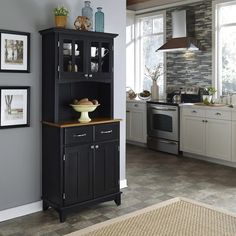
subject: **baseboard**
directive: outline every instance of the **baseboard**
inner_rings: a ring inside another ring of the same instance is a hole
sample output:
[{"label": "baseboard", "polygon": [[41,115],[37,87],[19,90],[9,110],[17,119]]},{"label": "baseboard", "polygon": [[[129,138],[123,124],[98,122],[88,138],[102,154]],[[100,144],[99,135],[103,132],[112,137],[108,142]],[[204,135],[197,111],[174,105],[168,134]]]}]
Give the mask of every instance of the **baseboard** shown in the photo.
[{"label": "baseboard", "polygon": [[120,180],[120,189],[122,189],[128,187],[127,183],[127,179],[123,179],[125,180]]},{"label": "baseboard", "polygon": [[18,217],[30,214],[37,212],[42,211],[42,201],[37,201],[39,202],[36,202],[20,206],[4,210],[0,211],[0,222],[4,221]]}]

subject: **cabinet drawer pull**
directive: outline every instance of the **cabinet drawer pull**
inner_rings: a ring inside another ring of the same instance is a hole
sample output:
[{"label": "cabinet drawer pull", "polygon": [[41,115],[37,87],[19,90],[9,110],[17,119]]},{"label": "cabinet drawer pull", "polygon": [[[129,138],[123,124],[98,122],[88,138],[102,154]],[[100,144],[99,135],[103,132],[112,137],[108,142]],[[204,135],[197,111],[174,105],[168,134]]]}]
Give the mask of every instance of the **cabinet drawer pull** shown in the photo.
[{"label": "cabinet drawer pull", "polygon": [[126,111],[128,113],[131,111]]},{"label": "cabinet drawer pull", "polygon": [[112,133],[112,130],[107,130],[109,131],[101,131],[101,134],[108,134]]},{"label": "cabinet drawer pull", "polygon": [[94,76],[91,74],[89,74],[90,79],[92,77]]},{"label": "cabinet drawer pull", "polygon": [[219,112],[217,112],[216,115],[220,116],[223,115]]},{"label": "cabinet drawer pull", "polygon": [[99,147],[99,145],[95,145],[95,148],[98,149]]},{"label": "cabinet drawer pull", "polygon": [[192,110],[192,113],[197,113],[197,111],[196,110]]},{"label": "cabinet drawer pull", "polygon": [[88,77],[88,74],[84,74],[85,77]]},{"label": "cabinet drawer pull", "polygon": [[93,146],[92,144],[91,149],[94,149],[94,145]]},{"label": "cabinet drawer pull", "polygon": [[74,133],[73,138],[81,137],[84,137],[88,134],[85,133],[83,134],[75,134]]},{"label": "cabinet drawer pull", "polygon": [[140,105],[136,104],[133,106],[137,107]]}]

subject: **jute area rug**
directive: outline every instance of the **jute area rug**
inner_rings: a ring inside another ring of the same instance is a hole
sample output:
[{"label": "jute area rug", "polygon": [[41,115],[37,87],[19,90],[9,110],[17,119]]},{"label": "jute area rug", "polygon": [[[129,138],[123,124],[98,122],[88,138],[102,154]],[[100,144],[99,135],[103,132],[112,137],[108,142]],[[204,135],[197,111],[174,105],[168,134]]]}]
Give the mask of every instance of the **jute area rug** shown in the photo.
[{"label": "jute area rug", "polygon": [[176,198],[139,210],[129,214],[94,225],[67,235],[68,236],[144,236],[236,236],[236,214],[224,211],[205,204],[184,198]]}]

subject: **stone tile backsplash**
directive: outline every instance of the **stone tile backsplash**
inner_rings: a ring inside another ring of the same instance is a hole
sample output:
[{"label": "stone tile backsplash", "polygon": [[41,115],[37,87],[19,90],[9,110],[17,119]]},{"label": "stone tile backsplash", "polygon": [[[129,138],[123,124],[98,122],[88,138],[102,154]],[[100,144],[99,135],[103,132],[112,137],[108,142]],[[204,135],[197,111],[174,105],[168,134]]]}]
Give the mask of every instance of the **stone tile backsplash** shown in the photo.
[{"label": "stone tile backsplash", "polygon": [[[203,2],[191,5],[190,4],[191,9],[195,12],[195,37],[198,41],[200,43],[201,49],[200,51],[178,52],[170,52],[166,53],[166,57],[167,67],[166,69],[167,87],[171,85],[189,86],[196,85],[202,87],[211,85],[212,79],[212,2],[208,0]],[[187,9],[186,5],[181,7],[169,9],[166,12],[166,30],[167,40],[172,38],[172,25],[171,12],[174,10],[178,10]]]}]

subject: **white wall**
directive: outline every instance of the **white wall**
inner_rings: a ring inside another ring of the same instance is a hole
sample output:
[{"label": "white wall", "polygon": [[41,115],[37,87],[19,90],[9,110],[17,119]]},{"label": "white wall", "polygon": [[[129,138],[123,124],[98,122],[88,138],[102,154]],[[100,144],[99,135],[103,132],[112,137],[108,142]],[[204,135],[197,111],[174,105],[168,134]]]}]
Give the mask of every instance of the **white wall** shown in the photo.
[{"label": "white wall", "polygon": [[[76,17],[81,14],[81,10],[83,6],[83,1],[73,0],[66,0],[62,1],[52,0],[44,0],[40,1],[36,0],[1,0],[0,5],[0,15],[1,29],[29,32],[31,33],[31,73],[0,73],[0,86],[13,85],[26,85],[31,86],[31,126],[28,128],[20,128],[0,130],[0,210],[6,209],[39,201],[41,196],[41,103],[41,37],[37,31],[54,26],[52,11],[54,7],[62,3],[71,10],[68,27],[73,28],[73,23]],[[93,9],[98,6],[102,7],[105,14],[105,32],[118,33],[119,35],[115,40],[115,84],[114,88],[115,96],[115,117],[123,119],[121,123],[121,141],[120,145],[121,161],[121,180],[125,180],[125,35],[126,13],[126,0],[121,0],[117,1],[113,0],[93,0],[92,5]]]}]

